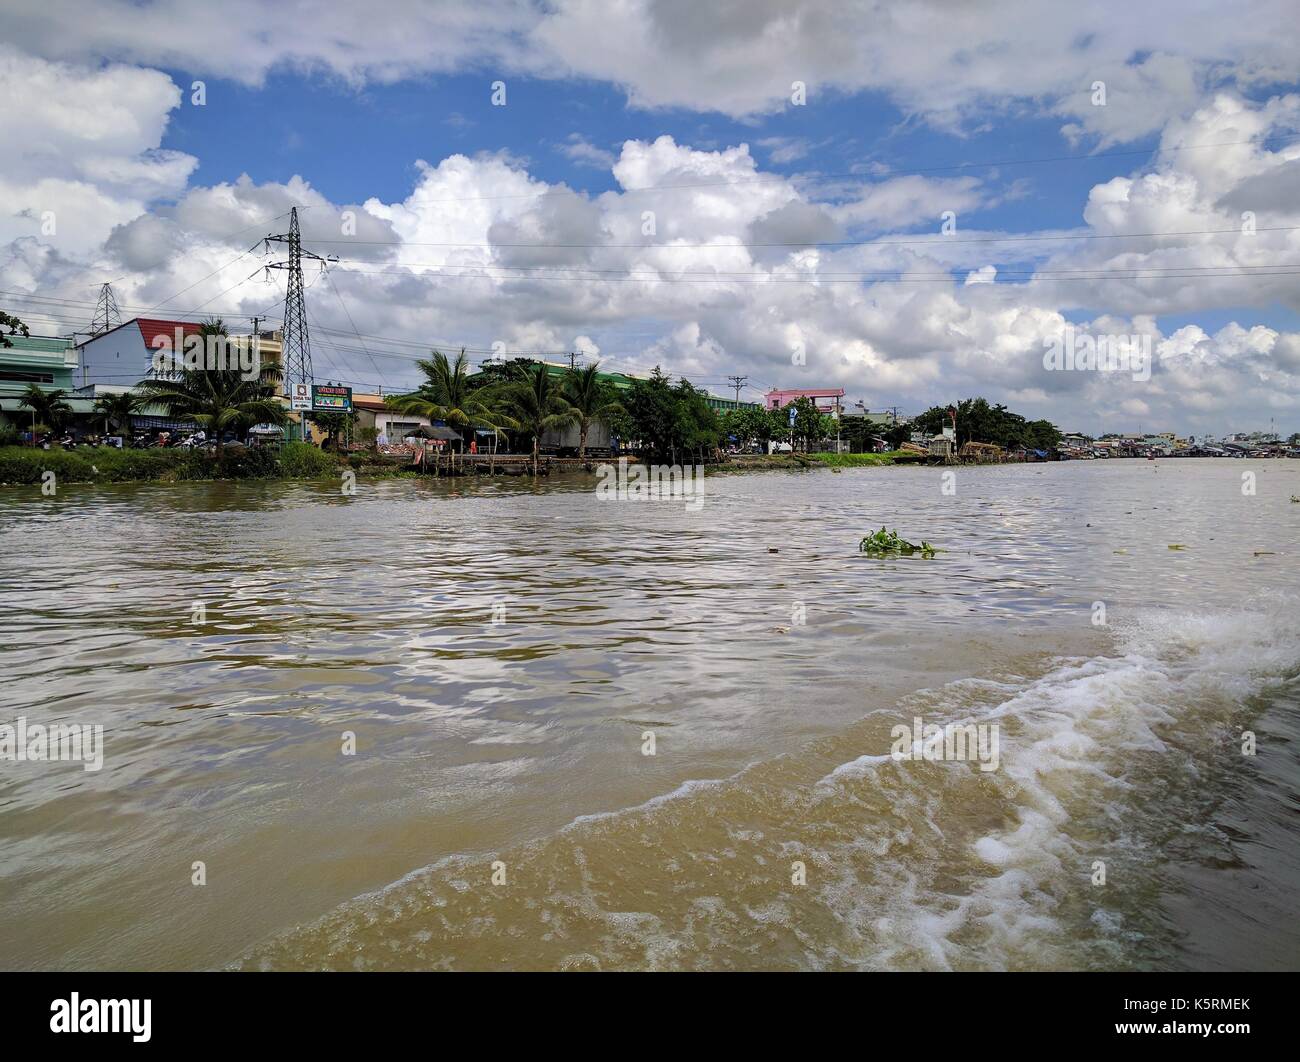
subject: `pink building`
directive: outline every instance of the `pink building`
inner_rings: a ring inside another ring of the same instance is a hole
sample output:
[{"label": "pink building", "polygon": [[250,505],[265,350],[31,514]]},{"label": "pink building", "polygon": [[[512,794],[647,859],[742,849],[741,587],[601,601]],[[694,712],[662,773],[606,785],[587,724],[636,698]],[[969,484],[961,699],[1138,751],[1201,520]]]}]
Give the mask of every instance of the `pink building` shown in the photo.
[{"label": "pink building", "polygon": [[845,391],[841,388],[835,389],[786,389],[769,391],[765,397],[765,408],[770,410],[782,408],[800,398],[808,398],[812,400],[819,412],[830,413],[840,408]]}]

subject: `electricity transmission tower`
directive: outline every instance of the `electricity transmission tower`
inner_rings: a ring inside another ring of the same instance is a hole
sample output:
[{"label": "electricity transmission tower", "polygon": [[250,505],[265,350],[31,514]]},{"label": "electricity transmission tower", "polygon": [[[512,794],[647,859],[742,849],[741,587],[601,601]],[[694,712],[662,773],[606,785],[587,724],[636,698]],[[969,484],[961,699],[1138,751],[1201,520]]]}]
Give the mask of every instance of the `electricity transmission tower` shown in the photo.
[{"label": "electricity transmission tower", "polygon": [[93,320],[90,331],[92,336],[97,336],[118,327],[121,323],[120,313],[110,283],[104,283],[101,287]]},{"label": "electricity transmission tower", "polygon": [[[288,262],[267,263],[266,269],[283,269],[288,271],[283,325],[282,366],[286,394],[294,395],[296,384],[304,384],[309,395],[313,379],[313,374],[301,263],[304,258],[319,262],[322,269],[337,259],[333,256],[326,258],[302,248],[297,206],[290,211],[290,228],[288,233],[268,236],[264,239],[264,247],[268,250],[271,242],[288,244]],[[301,421],[305,438],[306,411],[302,411]]]}]

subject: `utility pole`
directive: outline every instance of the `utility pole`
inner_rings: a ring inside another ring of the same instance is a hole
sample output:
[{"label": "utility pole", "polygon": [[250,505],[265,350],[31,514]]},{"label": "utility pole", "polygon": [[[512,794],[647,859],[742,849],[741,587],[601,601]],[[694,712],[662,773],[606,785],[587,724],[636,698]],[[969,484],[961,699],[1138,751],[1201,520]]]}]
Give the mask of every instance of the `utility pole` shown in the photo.
[{"label": "utility pole", "polygon": [[739,409],[740,395],[741,388],[747,383],[748,378],[747,376],[732,375],[727,377],[734,385],[735,393],[735,398],[737,405]]},{"label": "utility pole", "polygon": [[[264,239],[264,247],[268,250],[271,242],[288,244],[289,262],[268,263],[267,269],[284,269],[288,271],[283,328],[282,360],[286,393],[293,396],[295,384],[305,384],[309,395],[313,378],[302,272],[302,258],[318,261],[323,271],[337,257],[326,258],[302,248],[297,206],[290,211],[290,228],[288,233],[268,236]],[[302,440],[306,439],[306,411],[300,411],[300,428]]]},{"label": "utility pole", "polygon": [[121,323],[120,313],[110,283],[104,283],[101,287],[94,316],[91,327],[91,336],[97,336],[118,327]]}]

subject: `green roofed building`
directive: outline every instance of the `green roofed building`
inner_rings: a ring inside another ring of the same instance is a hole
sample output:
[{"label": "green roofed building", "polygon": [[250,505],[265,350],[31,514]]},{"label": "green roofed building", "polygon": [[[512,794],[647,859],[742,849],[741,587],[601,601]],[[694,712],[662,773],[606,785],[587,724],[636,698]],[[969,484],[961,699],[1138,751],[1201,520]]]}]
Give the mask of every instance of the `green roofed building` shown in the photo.
[{"label": "green roofed building", "polygon": [[31,430],[32,411],[21,404],[23,394],[32,383],[46,391],[63,390],[65,399],[76,416],[93,412],[94,399],[76,396],[72,393],[77,384],[75,377],[79,364],[79,354],[71,340],[51,337],[27,337],[14,335],[6,337],[11,346],[0,345],[0,426],[11,425],[20,431]]},{"label": "green roofed building", "polygon": [[746,401],[738,401],[732,398],[721,398],[705,392],[705,401],[710,407],[719,413],[723,413],[747,409],[763,409],[762,403]]}]

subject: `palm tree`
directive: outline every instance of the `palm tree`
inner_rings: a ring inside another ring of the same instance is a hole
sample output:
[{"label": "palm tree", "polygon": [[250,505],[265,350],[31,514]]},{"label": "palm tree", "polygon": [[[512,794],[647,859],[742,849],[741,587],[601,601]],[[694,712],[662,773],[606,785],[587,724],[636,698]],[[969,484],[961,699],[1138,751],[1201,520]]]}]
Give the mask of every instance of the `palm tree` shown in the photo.
[{"label": "palm tree", "polygon": [[131,444],[131,416],[140,410],[145,404],[145,400],[139,395],[129,391],[119,394],[108,394],[100,397],[95,404],[95,410],[105,417],[105,436],[109,433],[110,420],[117,423],[122,434],[124,447]]},{"label": "palm tree", "polygon": [[598,376],[599,362],[582,368],[570,368],[564,379],[562,393],[564,398],[577,414],[575,420],[579,429],[579,461],[585,460],[585,449],[590,428],[595,421],[606,418],[623,407],[615,399],[611,389]]},{"label": "palm tree", "polygon": [[245,429],[259,423],[285,424],[288,416],[278,397],[282,374],[278,363],[263,364],[258,378],[246,380],[239,369],[182,369],[164,376],[143,380],[136,387],[144,403],[161,405],[171,417],[194,420],[216,440],[216,460],[221,461],[224,448],[223,434],[227,431]]},{"label": "palm tree", "polygon": [[459,429],[482,427],[498,431],[504,427],[516,427],[515,421],[501,409],[502,390],[498,387],[473,387],[468,370],[469,363],[463,349],[452,364],[442,352],[434,351],[431,360],[421,360],[417,364],[427,379],[416,391],[406,395],[388,396],[386,405],[398,412],[440,420]]},{"label": "palm tree", "polygon": [[52,432],[57,433],[73,414],[72,408],[66,399],[67,392],[63,389],[42,390],[36,383],[29,383],[20,398],[20,405],[32,409],[33,429],[33,446],[36,440],[37,419]]},{"label": "palm tree", "polygon": [[519,426],[532,437],[532,462],[534,477],[538,470],[540,437],[547,431],[561,429],[576,422],[579,415],[561,393],[546,365],[538,363],[525,372],[522,378],[508,388],[505,397]]}]

